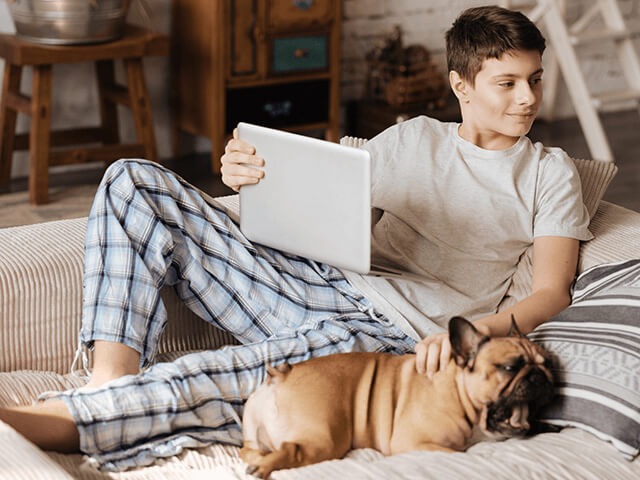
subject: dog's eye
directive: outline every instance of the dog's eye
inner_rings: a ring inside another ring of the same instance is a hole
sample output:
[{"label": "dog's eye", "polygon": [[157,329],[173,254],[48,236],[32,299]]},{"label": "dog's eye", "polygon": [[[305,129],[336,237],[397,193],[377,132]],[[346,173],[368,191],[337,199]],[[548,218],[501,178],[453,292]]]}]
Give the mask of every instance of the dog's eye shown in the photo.
[{"label": "dog's eye", "polygon": [[508,361],[508,363],[496,364],[497,368],[507,373],[511,374],[515,373],[524,367],[525,363],[525,359],[521,356],[514,359],[513,358]]}]

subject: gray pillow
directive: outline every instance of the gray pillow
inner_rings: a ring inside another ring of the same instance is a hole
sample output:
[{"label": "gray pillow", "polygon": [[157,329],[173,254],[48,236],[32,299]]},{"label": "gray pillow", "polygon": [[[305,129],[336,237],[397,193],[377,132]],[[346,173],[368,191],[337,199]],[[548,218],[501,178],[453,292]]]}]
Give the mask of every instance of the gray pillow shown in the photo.
[{"label": "gray pillow", "polygon": [[529,336],[533,341],[542,345],[553,356],[556,396],[552,403],[539,414],[539,421],[558,426],[572,426],[584,429],[611,443],[630,460],[640,452],[640,259],[594,266],[577,277],[572,288],[572,302],[569,307],[534,330]]}]

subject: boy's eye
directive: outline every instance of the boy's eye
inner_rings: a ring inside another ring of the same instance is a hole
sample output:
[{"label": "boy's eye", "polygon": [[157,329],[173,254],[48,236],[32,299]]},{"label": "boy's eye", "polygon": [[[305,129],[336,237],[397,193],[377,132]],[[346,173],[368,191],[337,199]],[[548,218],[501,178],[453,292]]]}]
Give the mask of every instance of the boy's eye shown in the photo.
[{"label": "boy's eye", "polygon": [[514,85],[514,82],[508,81],[510,82],[501,82],[500,81],[499,86],[504,87],[506,88],[511,87]]},{"label": "boy's eye", "polygon": [[535,78],[531,80],[531,83],[535,85],[535,84],[539,84],[542,80],[542,78]]}]

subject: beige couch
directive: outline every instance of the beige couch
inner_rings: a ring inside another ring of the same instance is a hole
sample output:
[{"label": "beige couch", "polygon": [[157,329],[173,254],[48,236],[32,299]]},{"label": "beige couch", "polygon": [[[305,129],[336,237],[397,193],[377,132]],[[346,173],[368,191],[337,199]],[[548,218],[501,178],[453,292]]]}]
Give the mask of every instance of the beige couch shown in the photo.
[{"label": "beige couch", "polygon": [[[81,312],[83,249],[86,218],[0,229],[0,405],[30,404],[40,391],[81,386],[85,380],[69,373],[77,341]],[[581,430],[568,428],[559,433],[548,433],[524,440],[514,439],[499,443],[479,443],[464,453],[416,452],[387,458],[370,449],[354,450],[344,459],[275,474],[274,478],[444,478],[616,478],[640,478],[640,460],[628,462],[610,445]],[[106,474],[96,471],[82,455],[65,455],[42,452],[5,425],[0,424],[0,478],[115,478],[136,479],[251,478],[244,474],[245,466],[237,456],[237,448],[218,445],[186,452],[148,467],[117,474]],[[581,247],[579,271],[599,263],[640,257],[640,214],[599,200],[614,172],[611,166],[578,162],[585,193],[585,203],[597,212],[590,227],[596,238]],[[163,337],[161,350],[163,358],[171,359],[186,351],[216,347],[233,341],[229,336],[210,327],[185,308],[171,290],[165,290],[162,294],[171,320]],[[530,262],[524,257],[504,306],[525,294],[530,273]],[[237,196],[219,199],[237,211]]]}]

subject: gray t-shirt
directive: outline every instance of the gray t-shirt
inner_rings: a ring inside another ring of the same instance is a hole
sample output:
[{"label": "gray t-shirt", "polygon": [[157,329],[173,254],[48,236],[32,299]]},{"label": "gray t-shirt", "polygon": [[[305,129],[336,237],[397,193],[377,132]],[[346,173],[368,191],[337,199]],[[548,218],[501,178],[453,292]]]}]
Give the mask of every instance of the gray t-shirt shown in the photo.
[{"label": "gray t-shirt", "polygon": [[584,240],[593,238],[588,229],[589,217],[582,200],[580,180],[573,162],[562,149],[544,147],[523,136],[509,149],[496,151],[483,149],[459,137],[457,123],[444,123],[422,116],[391,127],[372,139],[362,147],[370,152],[372,160],[372,196],[373,216],[377,221],[372,227],[372,263],[412,273],[411,278],[387,278],[344,271],[348,280],[373,302],[374,307],[416,340],[443,330],[452,316],[461,315],[473,320],[495,313],[508,288],[520,257],[537,236],[561,236]]}]

